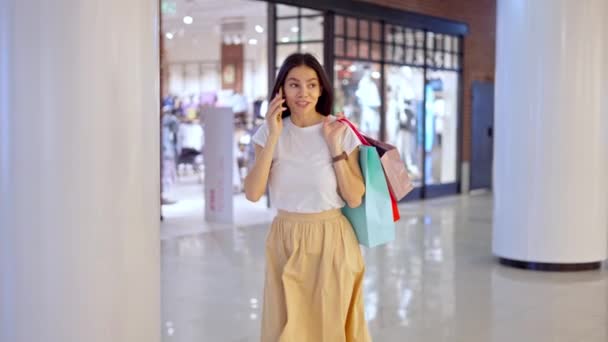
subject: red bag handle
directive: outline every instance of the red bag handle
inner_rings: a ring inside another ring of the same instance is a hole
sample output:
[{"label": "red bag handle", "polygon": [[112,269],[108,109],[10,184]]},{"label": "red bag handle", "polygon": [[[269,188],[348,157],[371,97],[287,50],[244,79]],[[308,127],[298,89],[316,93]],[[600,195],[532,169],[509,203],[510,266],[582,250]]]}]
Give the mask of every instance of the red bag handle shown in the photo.
[{"label": "red bag handle", "polygon": [[339,118],[338,121],[345,124],[350,127],[359,139],[363,145],[367,146],[371,146],[371,145],[367,140],[358,130],[354,125],[352,122],[345,118]]}]

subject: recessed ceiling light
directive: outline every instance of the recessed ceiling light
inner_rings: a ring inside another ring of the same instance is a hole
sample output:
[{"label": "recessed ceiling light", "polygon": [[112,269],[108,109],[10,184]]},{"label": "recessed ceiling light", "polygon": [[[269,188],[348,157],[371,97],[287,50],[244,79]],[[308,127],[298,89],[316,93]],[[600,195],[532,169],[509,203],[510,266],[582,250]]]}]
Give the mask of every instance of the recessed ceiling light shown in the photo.
[{"label": "recessed ceiling light", "polygon": [[174,38],[174,34],[170,32],[167,32],[165,36],[166,36],[166,38],[170,40]]},{"label": "recessed ceiling light", "polygon": [[194,20],[193,17],[189,16],[184,16],[183,21],[184,23],[188,25],[192,24]]},{"label": "recessed ceiling light", "polygon": [[280,42],[287,43],[290,41],[289,37],[284,37],[280,40],[282,41]]},{"label": "recessed ceiling light", "polygon": [[256,25],[255,28],[256,32],[261,33],[265,32],[264,31],[264,28],[260,25]]},{"label": "recessed ceiling light", "polygon": [[252,39],[254,38],[250,39],[249,39],[248,43],[251,45],[257,45],[258,42],[257,39]]},{"label": "recessed ceiling light", "polygon": [[295,33],[299,32],[299,27],[295,26],[294,26],[292,27],[291,28],[291,32]]}]

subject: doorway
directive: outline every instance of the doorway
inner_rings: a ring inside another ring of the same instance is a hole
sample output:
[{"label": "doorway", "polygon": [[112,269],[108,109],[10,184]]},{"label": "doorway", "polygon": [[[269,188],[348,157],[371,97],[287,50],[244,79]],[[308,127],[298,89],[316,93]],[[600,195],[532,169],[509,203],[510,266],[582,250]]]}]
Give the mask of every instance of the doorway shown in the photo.
[{"label": "doorway", "polygon": [[473,83],[472,92],[472,148],[471,163],[470,186],[470,190],[485,189],[491,189],[493,176],[493,145],[494,123],[494,84],[491,82],[482,82],[478,81]]}]

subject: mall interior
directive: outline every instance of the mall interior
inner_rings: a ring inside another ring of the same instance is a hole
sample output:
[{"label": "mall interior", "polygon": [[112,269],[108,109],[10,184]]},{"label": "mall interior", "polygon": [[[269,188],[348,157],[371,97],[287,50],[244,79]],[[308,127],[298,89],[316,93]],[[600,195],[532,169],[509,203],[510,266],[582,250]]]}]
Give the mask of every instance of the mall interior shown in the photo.
[{"label": "mall interior", "polygon": [[[607,342],[608,338],[608,25],[608,0],[100,0],[74,1],[0,0],[0,342],[259,342],[263,307],[266,237],[277,211],[267,195],[254,204],[246,199],[243,182],[255,161],[253,135],[265,121],[275,77],[285,58],[295,52],[310,53],[320,61],[334,89],[333,114],[342,113],[366,135],[396,147],[414,188],[399,204],[400,215],[394,241],[374,248],[360,247],[366,265],[363,288],[366,322],[373,341],[465,342]],[[307,341],[281,342],[341,342],[337,340]]]}]

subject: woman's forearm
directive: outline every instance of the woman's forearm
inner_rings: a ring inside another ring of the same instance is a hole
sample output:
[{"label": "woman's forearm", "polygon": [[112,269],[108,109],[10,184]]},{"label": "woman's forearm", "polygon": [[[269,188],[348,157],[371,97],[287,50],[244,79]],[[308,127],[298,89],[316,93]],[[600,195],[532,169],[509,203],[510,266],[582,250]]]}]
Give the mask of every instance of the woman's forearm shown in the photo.
[{"label": "woman's forearm", "polygon": [[269,136],[264,147],[256,146],[256,153],[254,165],[246,177],[244,183],[246,198],[251,201],[256,202],[263,196],[266,190],[274,153],[278,140],[278,136]]},{"label": "woman's forearm", "polygon": [[365,185],[361,175],[361,173],[358,161],[358,149],[349,156],[348,161],[342,160],[334,163],[334,168],[338,182],[339,192],[349,207],[354,208],[360,206],[362,202],[362,198],[365,192]]}]

